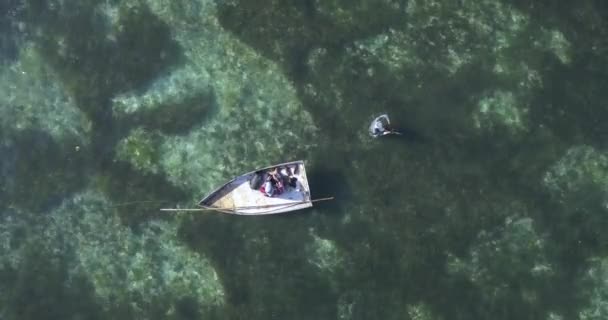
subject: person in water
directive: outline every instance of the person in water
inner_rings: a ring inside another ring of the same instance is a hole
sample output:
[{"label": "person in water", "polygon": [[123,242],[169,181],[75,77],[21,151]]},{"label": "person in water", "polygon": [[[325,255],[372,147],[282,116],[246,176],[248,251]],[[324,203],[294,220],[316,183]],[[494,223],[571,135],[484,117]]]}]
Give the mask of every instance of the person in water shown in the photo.
[{"label": "person in water", "polygon": [[378,136],[389,134],[393,132],[392,127],[391,129],[389,123],[385,124],[383,123],[383,119],[379,119],[375,121],[374,126],[374,134]]},{"label": "person in water", "polygon": [[377,137],[392,134],[401,135],[402,133],[396,130],[391,126],[387,116],[385,115],[384,117],[380,117],[375,120],[372,127],[373,131],[372,130],[373,136]]}]

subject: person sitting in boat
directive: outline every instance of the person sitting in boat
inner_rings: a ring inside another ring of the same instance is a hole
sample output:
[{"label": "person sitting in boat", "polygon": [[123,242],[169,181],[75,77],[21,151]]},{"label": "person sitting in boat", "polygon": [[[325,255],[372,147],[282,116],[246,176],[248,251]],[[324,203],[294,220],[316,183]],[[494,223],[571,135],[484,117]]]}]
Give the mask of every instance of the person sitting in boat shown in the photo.
[{"label": "person sitting in boat", "polygon": [[269,176],[273,185],[276,189],[276,193],[279,194],[283,193],[284,189],[284,185],[283,178],[276,167],[273,169],[269,171]]},{"label": "person sitting in boat", "polygon": [[266,180],[260,190],[263,194],[269,197],[276,195],[282,194],[284,190],[284,187],[282,179],[276,168],[271,170],[267,173]]},{"label": "person sitting in boat", "polygon": [[267,179],[265,183],[261,186],[260,190],[264,195],[268,197],[272,197],[274,195],[275,191],[275,189],[270,179]]},{"label": "person sitting in boat", "polygon": [[297,189],[297,179],[295,176],[296,166],[291,166],[293,167],[287,167],[281,168],[280,172],[282,177],[284,177],[285,184],[289,187],[293,189]]},{"label": "person sitting in boat", "polygon": [[280,176],[279,170],[277,168],[273,168],[267,172],[269,178],[276,182],[276,181],[280,181],[281,177]]}]

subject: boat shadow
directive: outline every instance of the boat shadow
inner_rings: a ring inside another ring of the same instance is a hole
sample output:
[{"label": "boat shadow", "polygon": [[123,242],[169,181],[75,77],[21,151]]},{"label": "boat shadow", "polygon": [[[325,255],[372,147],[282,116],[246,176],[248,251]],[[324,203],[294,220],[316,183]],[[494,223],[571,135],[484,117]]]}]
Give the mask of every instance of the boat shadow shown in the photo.
[{"label": "boat shadow", "polygon": [[332,212],[338,212],[343,201],[347,201],[351,197],[352,193],[349,187],[343,183],[346,179],[346,177],[343,173],[337,170],[329,168],[315,168],[308,173],[310,190],[312,190],[311,199],[315,199],[332,197],[336,198],[332,201],[325,201],[315,204],[315,208]]}]

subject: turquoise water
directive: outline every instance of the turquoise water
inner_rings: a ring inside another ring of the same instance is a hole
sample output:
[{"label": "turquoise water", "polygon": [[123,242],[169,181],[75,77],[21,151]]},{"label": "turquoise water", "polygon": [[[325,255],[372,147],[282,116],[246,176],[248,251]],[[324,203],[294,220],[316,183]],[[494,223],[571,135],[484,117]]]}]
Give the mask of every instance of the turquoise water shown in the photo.
[{"label": "turquoise water", "polygon": [[[608,314],[608,259],[606,230],[608,209],[608,152],[606,148],[606,38],[605,5],[597,1],[558,5],[548,0],[529,4],[518,1],[256,1],[53,1],[15,0],[0,4],[0,82],[0,213],[0,319],[604,319]],[[159,207],[187,207],[233,176],[270,164],[305,159],[313,197],[335,196],[334,200],[291,214],[254,218],[205,213],[164,214]],[[405,135],[372,140],[366,133],[370,120],[385,112]]]}]

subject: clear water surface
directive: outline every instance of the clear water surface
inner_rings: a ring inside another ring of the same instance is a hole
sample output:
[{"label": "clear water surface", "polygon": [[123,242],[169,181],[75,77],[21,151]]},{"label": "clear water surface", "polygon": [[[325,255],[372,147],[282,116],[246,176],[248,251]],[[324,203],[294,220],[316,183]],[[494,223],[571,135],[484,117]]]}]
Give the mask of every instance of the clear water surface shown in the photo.
[{"label": "clear water surface", "polygon": [[[608,315],[608,259],[606,229],[608,221],[607,76],[607,8],[604,2],[588,0],[571,3],[508,1],[333,0],[323,1],[163,1],[153,0],[59,1],[11,0],[0,3],[0,268],[0,319],[605,319]],[[236,175],[259,167],[297,159],[305,159],[313,197],[335,196],[335,201],[319,203],[309,210],[261,218],[205,213],[162,213],[159,207],[192,206],[201,196]],[[367,135],[369,120],[385,112],[405,135],[375,139]]]}]

